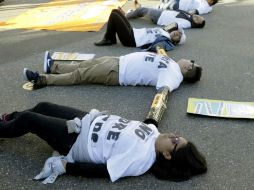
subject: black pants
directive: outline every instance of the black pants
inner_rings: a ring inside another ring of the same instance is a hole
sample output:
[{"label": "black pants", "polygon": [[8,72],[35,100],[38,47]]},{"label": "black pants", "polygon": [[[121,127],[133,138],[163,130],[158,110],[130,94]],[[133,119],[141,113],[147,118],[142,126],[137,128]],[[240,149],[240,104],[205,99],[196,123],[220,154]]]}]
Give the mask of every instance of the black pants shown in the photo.
[{"label": "black pants", "polygon": [[112,42],[116,42],[116,34],[118,35],[119,39],[124,46],[131,47],[136,47],[136,45],[133,30],[129,22],[125,16],[117,9],[113,9],[111,13],[108,21],[106,33],[104,37],[106,39],[108,39],[112,41]]},{"label": "black pants", "polygon": [[8,115],[8,121],[6,122],[0,121],[0,138],[9,138],[18,137],[26,134],[30,132],[38,136],[42,139],[46,141],[52,148],[62,154],[66,155],[76,140],[78,134],[74,133],[68,134],[66,122],[68,120],[75,119],[73,118],[77,117],[81,118],[87,113],[80,110],[68,107],[45,102],[37,104],[34,108],[24,111],[20,112],[14,112]]}]

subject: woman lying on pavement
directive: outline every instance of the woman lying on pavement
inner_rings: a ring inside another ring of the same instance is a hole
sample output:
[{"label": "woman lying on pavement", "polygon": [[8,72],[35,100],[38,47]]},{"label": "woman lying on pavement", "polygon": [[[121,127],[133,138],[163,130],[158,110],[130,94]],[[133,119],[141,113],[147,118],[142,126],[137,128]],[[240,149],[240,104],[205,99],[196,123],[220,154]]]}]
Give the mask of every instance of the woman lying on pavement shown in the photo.
[{"label": "woman lying on pavement", "polygon": [[62,155],[48,158],[41,173],[34,178],[35,180],[44,179],[43,183],[53,183],[58,176],[63,174],[82,175],[88,177],[109,177],[113,183],[121,177],[132,176],[138,176],[148,172],[153,173],[157,178],[178,181],[188,180],[192,176],[205,173],[207,170],[206,160],[197,149],[194,144],[182,137],[171,133],[160,133],[155,125],[138,121],[129,120],[115,115],[109,115],[103,112],[93,109],[89,113],[69,107],[44,102],[37,104],[34,108],[19,112],[16,111],[10,114],[5,114],[0,121],[0,138],[12,138],[21,136],[31,132],[47,142],[53,149],[59,152]]}]

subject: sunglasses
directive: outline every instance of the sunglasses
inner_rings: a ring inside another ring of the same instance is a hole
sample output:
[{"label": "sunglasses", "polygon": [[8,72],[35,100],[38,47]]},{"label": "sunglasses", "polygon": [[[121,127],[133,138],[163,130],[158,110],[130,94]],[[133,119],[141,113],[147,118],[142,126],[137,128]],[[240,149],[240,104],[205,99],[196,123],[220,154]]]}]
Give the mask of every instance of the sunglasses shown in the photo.
[{"label": "sunglasses", "polygon": [[174,144],[174,149],[173,147],[172,155],[175,154],[177,145],[179,144],[180,140],[180,136],[176,135],[168,137],[171,139],[172,144]]}]

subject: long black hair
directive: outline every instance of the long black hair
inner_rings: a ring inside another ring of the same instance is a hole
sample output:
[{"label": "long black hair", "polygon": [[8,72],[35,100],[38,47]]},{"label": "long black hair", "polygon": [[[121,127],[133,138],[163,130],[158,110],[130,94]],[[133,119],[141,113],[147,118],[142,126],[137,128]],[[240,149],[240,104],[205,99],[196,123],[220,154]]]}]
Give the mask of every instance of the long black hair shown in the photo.
[{"label": "long black hair", "polygon": [[165,159],[165,158],[161,153],[157,156],[156,160],[151,169],[151,171],[157,178],[162,179],[176,181],[184,181],[190,179],[192,176],[204,173],[208,172],[207,171],[207,163],[204,156],[198,151],[196,147],[192,142],[188,142],[186,146],[180,148],[172,155],[170,160]]}]

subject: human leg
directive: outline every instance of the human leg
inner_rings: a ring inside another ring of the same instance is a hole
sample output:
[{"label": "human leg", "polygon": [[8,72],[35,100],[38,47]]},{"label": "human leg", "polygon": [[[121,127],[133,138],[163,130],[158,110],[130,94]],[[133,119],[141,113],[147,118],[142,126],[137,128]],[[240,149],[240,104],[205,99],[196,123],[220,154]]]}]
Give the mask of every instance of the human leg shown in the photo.
[{"label": "human leg", "polygon": [[77,137],[76,133],[68,134],[66,122],[68,120],[47,116],[38,113],[34,113],[29,111],[25,111],[19,113],[15,118],[6,122],[0,122],[0,138],[9,138],[18,137],[26,134],[30,132],[37,135],[48,143],[52,148],[56,150],[62,154],[67,154]]},{"label": "human leg", "polygon": [[60,74],[69,73],[74,71],[79,68],[87,68],[92,66],[98,64],[102,63],[104,59],[104,57],[100,57],[100,58],[91,59],[91,60],[78,61],[74,61],[69,64],[64,64],[61,62],[56,62],[52,65],[51,70],[51,74]]},{"label": "human leg", "polygon": [[157,22],[160,16],[161,16],[162,10],[160,10],[152,8],[142,7],[141,7],[137,8],[137,9],[126,14],[126,18],[129,19],[140,17],[145,17],[149,19],[155,24],[157,24]]},{"label": "human leg", "polygon": [[144,17],[148,12],[149,8],[143,7],[138,7],[138,8],[132,11],[130,11],[125,15],[127,19],[132,19],[140,17]]},{"label": "human leg", "polygon": [[[73,61],[69,63],[55,62],[54,63],[51,68],[51,72],[49,73],[54,74],[61,74],[68,73],[72,72],[81,67],[81,62],[80,62],[76,61]],[[85,61],[81,61],[83,62],[87,62]]]},{"label": "human leg", "polygon": [[74,108],[66,106],[64,106],[48,102],[41,102],[31,109],[28,110],[35,113],[37,113],[53,117],[65,119],[70,120],[76,117],[81,118],[87,114],[87,112]]},{"label": "human leg", "polygon": [[[100,46],[107,45],[111,45],[115,43],[116,43],[116,34],[118,35],[119,39],[124,46],[131,47],[136,47],[135,40],[132,27],[126,18],[121,12],[121,11],[117,9],[113,9],[111,13],[109,18],[107,28],[106,33],[103,40],[97,43],[95,43],[95,45]],[[107,42],[112,42],[111,44]]]},{"label": "human leg", "polygon": [[25,68],[23,72],[24,77],[29,81],[34,83],[34,84],[38,86],[55,85],[66,85],[89,84],[94,84],[115,85],[119,85],[119,58],[115,57],[103,57],[98,60],[99,63],[91,66],[83,68],[79,68],[74,71],[69,73],[59,74],[39,74],[38,72],[34,72]]},{"label": "human leg", "polygon": [[38,72],[34,72],[25,68],[23,72],[24,79],[32,83],[37,86],[58,85],[56,86],[67,85],[71,85],[80,84],[80,72],[77,71],[81,69],[78,69],[73,72],[61,74],[39,74]]},{"label": "human leg", "polygon": [[111,21],[112,27],[115,27],[115,30],[119,38],[119,39],[124,46],[131,47],[136,47],[135,39],[134,36],[133,29],[126,17],[124,16],[120,10],[116,9],[115,8],[112,12],[112,16]]},{"label": "human leg", "polygon": [[[37,113],[48,116],[59,118],[70,120],[76,117],[80,118],[84,117],[87,113],[87,112],[74,108],[66,106],[64,106],[48,102],[40,102],[34,107],[24,111],[28,111],[32,112]],[[2,119],[0,119],[0,122],[6,122],[14,119],[23,113],[23,112],[14,111],[14,112],[7,114],[7,113],[2,116]]]},{"label": "human leg", "polygon": [[97,64],[100,62],[96,61],[98,58],[97,59],[93,59],[80,61],[64,60],[66,61],[60,60],[53,60],[52,56],[51,58],[51,53],[48,51],[45,52],[44,61],[44,65],[43,70],[44,68],[44,73],[49,74],[49,73],[54,74],[59,74],[72,72],[78,68],[83,67],[88,67],[92,65]]},{"label": "human leg", "polygon": [[79,68],[72,72],[63,74],[57,74],[42,75],[40,76],[45,77],[46,84],[49,85],[71,85],[84,84],[82,85],[90,84],[94,84],[115,85],[119,85],[119,58],[111,57],[102,57],[104,58],[100,58],[100,64],[96,64],[90,67],[83,68]]}]

